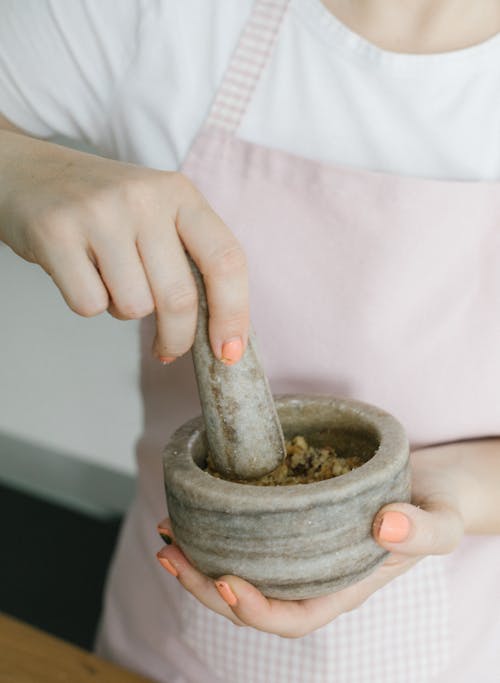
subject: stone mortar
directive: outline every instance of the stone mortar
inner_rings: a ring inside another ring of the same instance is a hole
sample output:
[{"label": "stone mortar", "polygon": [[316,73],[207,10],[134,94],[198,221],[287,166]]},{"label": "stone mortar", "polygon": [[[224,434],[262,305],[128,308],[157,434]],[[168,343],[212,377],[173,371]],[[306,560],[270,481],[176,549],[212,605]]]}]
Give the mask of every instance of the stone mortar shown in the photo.
[{"label": "stone mortar", "polygon": [[276,407],[286,438],[302,433],[313,444],[331,443],[335,448],[335,436],[347,434],[373,439],[375,454],[361,466],[337,478],[301,485],[261,487],[217,479],[201,469],[206,462],[207,446],[202,417],[192,419],[177,430],[165,450],[164,469],[168,509],[177,543],[193,564],[212,579],[227,574],[240,576],[259,588],[266,596],[284,599],[301,599],[331,593],[358,581],[375,569],[387,554],[374,540],[371,532],[373,519],[379,509],[387,503],[410,500],[409,444],[403,428],[395,418],[376,407],[356,401],[322,396],[289,395],[276,398]]}]

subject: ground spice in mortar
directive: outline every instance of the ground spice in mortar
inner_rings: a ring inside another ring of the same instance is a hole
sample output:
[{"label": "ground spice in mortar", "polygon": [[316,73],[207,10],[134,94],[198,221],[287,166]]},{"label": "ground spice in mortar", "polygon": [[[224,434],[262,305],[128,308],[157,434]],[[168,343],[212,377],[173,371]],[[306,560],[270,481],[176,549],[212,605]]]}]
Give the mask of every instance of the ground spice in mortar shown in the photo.
[{"label": "ground spice in mortar", "polygon": [[[337,454],[332,446],[326,446],[316,447],[308,444],[304,436],[296,436],[292,439],[286,441],[286,458],[277,468],[270,473],[258,479],[250,481],[244,480],[231,480],[237,483],[249,484],[263,486],[275,486],[311,483],[342,475],[363,464],[364,459],[357,455],[342,457]],[[207,472],[218,478],[224,478],[214,468],[210,454],[207,459]]]}]

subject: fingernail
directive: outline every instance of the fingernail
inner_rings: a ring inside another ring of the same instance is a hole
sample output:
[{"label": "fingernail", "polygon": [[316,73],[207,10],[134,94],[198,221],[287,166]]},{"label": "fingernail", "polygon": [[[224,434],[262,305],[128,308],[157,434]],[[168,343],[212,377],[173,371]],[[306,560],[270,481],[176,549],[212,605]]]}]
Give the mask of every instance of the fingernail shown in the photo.
[{"label": "fingernail", "polygon": [[232,607],[236,606],[238,602],[237,598],[227,583],[223,581],[216,581],[215,585],[219,593],[223,599],[228,605]]},{"label": "fingernail", "polygon": [[167,533],[163,533],[165,532],[159,530],[158,532],[163,541],[168,545],[171,545],[172,543],[172,539]]},{"label": "fingernail", "polygon": [[164,535],[172,541],[171,530],[168,528],[161,526],[161,523],[157,525],[157,531],[160,535]]},{"label": "fingernail", "polygon": [[406,540],[409,534],[411,526],[409,518],[403,513],[396,511],[389,511],[384,513],[382,519],[378,535],[381,540],[389,542],[396,543]]},{"label": "fingernail", "polygon": [[175,577],[176,577],[180,574],[179,573],[169,560],[165,558],[158,555],[157,554],[157,558],[160,563],[164,569],[165,569],[171,574]]},{"label": "fingernail", "polygon": [[160,364],[166,365],[170,364],[176,360],[176,357],[167,357],[161,356],[160,355],[159,360],[162,363]]},{"label": "fingernail", "polygon": [[241,358],[243,354],[243,343],[241,338],[237,337],[229,340],[225,342],[222,346],[221,356],[221,360],[224,364],[228,365],[232,365],[238,362]]}]

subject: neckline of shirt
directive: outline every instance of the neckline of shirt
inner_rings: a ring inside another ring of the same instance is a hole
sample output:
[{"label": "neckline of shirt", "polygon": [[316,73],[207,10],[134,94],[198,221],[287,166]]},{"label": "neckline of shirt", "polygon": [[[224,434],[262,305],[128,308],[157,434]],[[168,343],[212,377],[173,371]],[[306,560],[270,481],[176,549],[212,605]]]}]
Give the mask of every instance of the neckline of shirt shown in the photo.
[{"label": "neckline of shirt", "polygon": [[447,66],[456,67],[475,66],[479,60],[484,64],[484,59],[492,53],[500,52],[500,33],[496,34],[487,40],[469,47],[438,53],[402,53],[386,50],[377,46],[352,30],[344,24],[322,4],[321,0],[291,0],[290,9],[300,15],[302,21],[308,25],[309,29],[319,35],[323,42],[330,50],[343,53],[351,58],[354,56],[362,62],[368,62],[373,66],[386,66],[398,69],[440,67]]}]

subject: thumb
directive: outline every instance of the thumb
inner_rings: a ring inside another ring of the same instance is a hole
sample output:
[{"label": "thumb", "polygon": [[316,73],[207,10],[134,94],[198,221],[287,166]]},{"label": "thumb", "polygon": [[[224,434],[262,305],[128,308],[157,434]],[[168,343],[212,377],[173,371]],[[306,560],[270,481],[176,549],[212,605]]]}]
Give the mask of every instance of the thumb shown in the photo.
[{"label": "thumb", "polygon": [[386,506],[377,513],[373,526],[373,534],[375,539],[381,546],[390,551],[411,556],[418,556],[449,553],[459,544],[464,532],[464,523],[459,511],[444,502],[440,501],[427,505],[423,508],[404,503],[392,504]]}]

